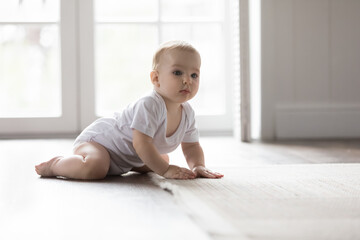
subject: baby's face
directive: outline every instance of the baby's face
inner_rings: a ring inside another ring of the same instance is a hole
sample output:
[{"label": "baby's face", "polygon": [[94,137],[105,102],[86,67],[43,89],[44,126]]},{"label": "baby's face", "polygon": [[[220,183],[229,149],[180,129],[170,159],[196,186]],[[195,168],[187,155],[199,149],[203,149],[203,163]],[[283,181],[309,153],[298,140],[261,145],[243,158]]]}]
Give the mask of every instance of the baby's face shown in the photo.
[{"label": "baby's face", "polygon": [[166,52],[161,56],[157,71],[158,73],[158,84],[154,84],[155,86],[155,90],[164,98],[165,102],[169,101],[175,103],[183,103],[193,98],[196,94],[198,90],[199,86],[200,74],[200,70],[201,60],[199,54],[195,52],[185,51],[174,49]]}]

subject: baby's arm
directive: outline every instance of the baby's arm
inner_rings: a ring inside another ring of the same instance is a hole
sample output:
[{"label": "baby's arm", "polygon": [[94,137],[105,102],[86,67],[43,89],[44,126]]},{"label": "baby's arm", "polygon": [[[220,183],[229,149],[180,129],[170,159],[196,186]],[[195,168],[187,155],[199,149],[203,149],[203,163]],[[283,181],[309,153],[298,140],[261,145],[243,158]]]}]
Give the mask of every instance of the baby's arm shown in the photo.
[{"label": "baby's arm", "polygon": [[196,175],[198,177],[215,178],[219,178],[223,177],[223,174],[213,172],[205,167],[205,165],[204,154],[199,142],[189,143],[182,142],[182,149],[187,162],[189,167],[191,168]]},{"label": "baby's arm", "polygon": [[167,178],[184,179],[188,179],[195,178],[195,174],[191,170],[173,165],[169,165],[169,163],[163,159],[153,143],[153,139],[150,137],[134,129],[133,132],[133,145],[137,154],[144,163],[148,167],[153,171],[158,174]]}]

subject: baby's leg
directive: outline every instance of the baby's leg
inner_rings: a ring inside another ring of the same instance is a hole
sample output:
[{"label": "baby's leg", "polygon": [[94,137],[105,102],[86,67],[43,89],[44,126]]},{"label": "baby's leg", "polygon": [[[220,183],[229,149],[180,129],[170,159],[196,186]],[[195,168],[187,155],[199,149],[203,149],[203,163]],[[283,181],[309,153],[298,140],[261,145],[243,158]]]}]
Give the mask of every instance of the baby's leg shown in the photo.
[{"label": "baby's leg", "polygon": [[98,179],[103,179],[107,174],[110,164],[110,157],[106,149],[101,145],[95,142],[86,142],[78,145],[74,150],[74,155],[67,157],[56,157],[46,162],[40,164],[35,167],[38,174],[45,177],[51,177],[60,176],[73,179],[81,179],[85,180]]},{"label": "baby's leg", "polygon": [[161,155],[164,160],[168,163],[170,162],[168,154],[163,154]]}]

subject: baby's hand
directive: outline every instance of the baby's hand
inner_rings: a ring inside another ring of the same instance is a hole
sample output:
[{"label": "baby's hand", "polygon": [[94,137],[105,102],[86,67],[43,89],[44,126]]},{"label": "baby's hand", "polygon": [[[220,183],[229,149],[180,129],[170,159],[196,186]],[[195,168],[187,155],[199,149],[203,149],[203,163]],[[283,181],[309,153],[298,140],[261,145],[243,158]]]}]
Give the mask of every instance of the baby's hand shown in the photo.
[{"label": "baby's hand", "polygon": [[195,174],[195,173],[188,169],[179,167],[175,165],[169,165],[169,167],[167,171],[163,174],[163,177],[171,179],[193,179],[196,177]]},{"label": "baby's hand", "polygon": [[196,175],[196,177],[215,178],[221,178],[225,175],[216,172],[212,172],[212,171],[203,166],[198,166],[192,169],[194,170],[192,170]]}]

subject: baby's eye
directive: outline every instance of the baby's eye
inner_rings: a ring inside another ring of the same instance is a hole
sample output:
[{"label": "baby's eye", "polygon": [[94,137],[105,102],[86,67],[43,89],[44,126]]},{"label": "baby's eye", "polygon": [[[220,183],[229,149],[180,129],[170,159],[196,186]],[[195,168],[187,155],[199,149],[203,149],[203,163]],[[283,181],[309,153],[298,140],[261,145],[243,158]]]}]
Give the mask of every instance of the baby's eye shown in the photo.
[{"label": "baby's eye", "polygon": [[190,75],[192,76],[191,77],[195,79],[198,78],[198,74],[194,73]]},{"label": "baby's eye", "polygon": [[178,71],[174,71],[173,74],[177,76],[181,76],[182,74],[182,72],[177,70]]}]

